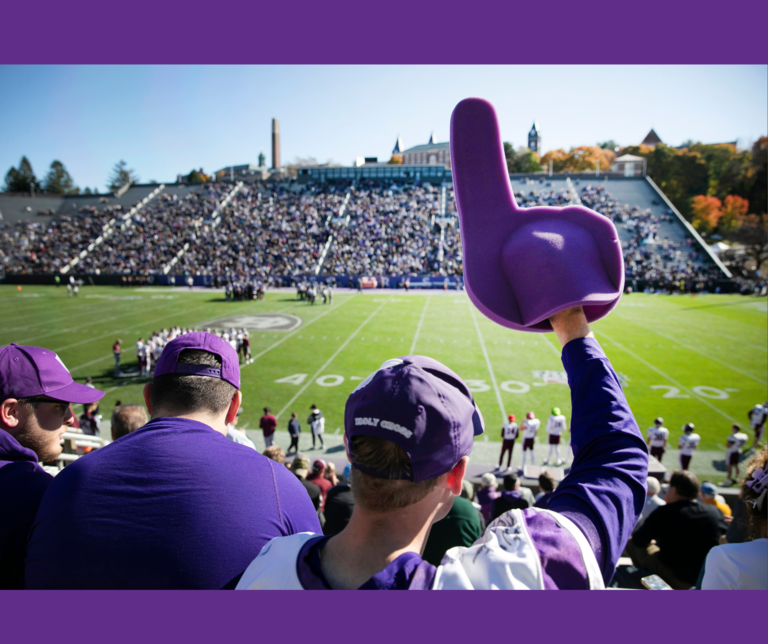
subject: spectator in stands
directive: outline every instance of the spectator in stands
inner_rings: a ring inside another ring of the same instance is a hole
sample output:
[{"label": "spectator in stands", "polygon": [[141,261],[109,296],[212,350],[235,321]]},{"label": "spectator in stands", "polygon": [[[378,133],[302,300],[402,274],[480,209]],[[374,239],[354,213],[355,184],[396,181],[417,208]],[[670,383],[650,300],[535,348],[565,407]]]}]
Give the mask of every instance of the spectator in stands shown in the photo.
[{"label": "spectator in stands", "polygon": [[120,405],[114,408],[111,418],[111,436],[114,441],[144,426],[148,421],[148,417],[144,407],[136,404]]},{"label": "spectator in stands", "polygon": [[295,412],[292,412],[288,425],[288,430],[291,442],[287,452],[289,455],[292,449],[296,453],[298,453],[299,445],[299,436],[301,432],[300,423]]},{"label": "spectator in stands", "polygon": [[272,445],[264,450],[263,455],[281,465],[285,464],[286,457],[281,447],[276,445]]},{"label": "spectator in stands", "polygon": [[244,408],[240,407],[233,421],[227,425],[227,438],[232,441],[239,444],[244,445],[252,449],[257,450],[256,445],[248,437],[245,432],[237,427],[238,422],[243,409]]},{"label": "spectator in stands", "polygon": [[316,511],[316,512],[321,513],[322,493],[319,486],[307,480],[309,472],[309,461],[304,455],[297,453],[292,463],[292,471],[304,487]]},{"label": "spectator in stands", "polygon": [[79,417],[81,431],[85,434],[99,437],[100,433],[99,423],[102,417],[98,412],[99,407],[98,402],[94,402],[84,406],[84,413]]},{"label": "spectator in stands", "polygon": [[328,466],[328,464],[322,459],[316,459],[313,464],[311,473],[307,477],[307,481],[314,484],[320,488],[322,496],[320,506],[321,510],[323,509],[328,492],[333,485],[331,481],[325,477],[325,472]]},{"label": "spectator in stands", "polygon": [[713,483],[706,481],[701,484],[699,496],[701,502],[708,505],[716,507],[721,512],[724,517],[732,517],[732,512],[722,496],[717,493],[717,488]]},{"label": "spectator in stands", "polygon": [[264,414],[260,420],[260,428],[262,429],[266,448],[272,446],[275,429],[277,425],[277,421],[274,415],[272,415],[269,407],[264,407]]},{"label": "spectator in stands", "polygon": [[330,460],[327,464],[325,471],[323,475],[331,484],[333,487],[339,483],[335,464]]},{"label": "spectator in stands", "polygon": [[546,509],[555,489],[555,481],[549,472],[544,472],[538,476],[539,492],[535,498],[534,507]]},{"label": "spectator in stands", "polygon": [[12,344],[0,349],[0,518],[0,589],[18,589],[24,587],[24,563],[28,536],[40,502],[47,487],[53,479],[38,463],[56,459],[62,451],[60,439],[76,419],[71,412],[70,403],[87,404],[103,397],[103,392],[73,382],[71,375],[53,352],[41,348]]},{"label": "spectator in stands", "polygon": [[695,475],[686,470],[678,470],[672,474],[665,499],[667,504],[658,508],[651,513],[632,537],[627,548],[634,564],[660,576],[674,589],[687,589],[693,587],[709,550],[718,544],[721,536],[726,533],[726,526],[721,513],[715,508],[697,501],[700,483]]},{"label": "spectator in stands", "polygon": [[233,346],[208,333],[188,333],[168,343],[156,366],[152,382],[145,385],[144,399],[152,420],[146,426],[69,465],[54,479],[41,502],[27,552],[26,586],[32,588],[140,588],[144,589],[221,588],[237,577],[267,542],[276,536],[320,529],[318,519],[300,484],[282,467],[251,449],[245,449],[225,439],[228,424],[234,420],[241,402],[239,361]]},{"label": "spectator in stands", "polygon": [[[301,588],[393,589],[570,588],[601,588],[611,576],[644,504],[648,453],[615,374],[589,328],[580,306],[549,318],[563,348],[563,360],[574,394],[572,427],[574,467],[549,500],[549,511],[511,511],[499,518],[471,548],[452,548],[437,569],[420,557],[431,526],[448,514],[461,490],[469,453],[484,425],[468,388],[459,376],[431,358],[412,356],[387,361],[348,397],[345,414],[346,451],[352,466],[352,489],[356,504],[349,526],[337,536],[297,535],[277,540],[248,566],[237,587],[242,589]],[[535,546],[546,543],[544,555]],[[542,571],[535,578],[529,574],[532,569]]]},{"label": "spectator in stands", "polygon": [[743,589],[764,590],[768,589],[768,501],[765,496],[768,485],[768,450],[764,449],[749,464],[741,487],[742,495],[750,515],[750,540],[743,543],[721,545],[711,549],[706,559],[704,575],[701,588],[707,590]]},{"label": "spectator in stands", "polygon": [[424,560],[435,566],[439,566],[446,552],[452,548],[461,546],[466,547],[472,546],[476,540],[480,538],[483,532],[483,527],[480,516],[469,499],[465,499],[460,495],[454,497],[452,506],[445,517],[432,525],[422,556]]},{"label": "spectator in stands", "polygon": [[329,490],[326,498],[324,514],[325,518],[325,524],[323,527],[323,534],[330,535],[338,534],[346,528],[352,515],[355,503],[354,498],[349,481],[351,466],[347,465],[344,474],[344,479]]},{"label": "spectator in stands", "polygon": [[477,494],[477,500],[481,507],[481,513],[486,523],[490,523],[493,519],[493,509],[495,500],[501,494],[497,491],[498,483],[495,475],[491,473],[484,473],[481,478],[481,487]]},{"label": "spectator in stands", "polygon": [[496,519],[509,510],[520,509],[526,509],[531,506],[528,501],[523,498],[520,489],[520,482],[516,473],[506,474],[503,480],[503,485],[504,489],[501,493],[499,497],[494,500],[493,505],[492,519]]},{"label": "spectator in stands", "polygon": [[653,511],[662,506],[666,505],[666,501],[659,497],[659,493],[661,492],[661,486],[659,480],[654,477],[648,477],[646,482],[647,490],[647,498],[641,515],[638,521],[636,529],[642,524]]}]

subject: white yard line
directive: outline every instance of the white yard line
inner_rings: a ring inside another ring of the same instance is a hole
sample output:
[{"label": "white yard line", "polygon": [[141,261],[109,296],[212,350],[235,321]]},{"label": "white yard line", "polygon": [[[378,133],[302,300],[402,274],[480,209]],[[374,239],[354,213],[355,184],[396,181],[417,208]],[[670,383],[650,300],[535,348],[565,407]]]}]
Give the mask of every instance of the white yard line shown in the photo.
[{"label": "white yard line", "polygon": [[491,364],[484,340],[482,335],[480,329],[475,312],[474,306],[470,305],[470,310],[473,321],[475,325],[482,350],[493,386],[501,414],[503,423],[506,423],[508,419],[501,395]]},{"label": "white yard line", "polygon": [[345,341],[315,373],[312,377],[308,379],[306,383],[277,414],[276,417],[279,418],[303,393],[315,380],[331,363],[338,355],[356,336],[366,325],[369,321],[375,317],[378,313],[390,300],[384,302],[372,313],[365,320]]},{"label": "white yard line", "polygon": [[554,344],[549,338],[547,334],[540,334],[549,347],[550,347],[561,360],[562,356],[562,352],[559,350],[557,348]]},{"label": "white yard line", "polygon": [[[57,317],[53,318],[50,314],[50,310],[46,310],[34,312],[28,314],[20,317],[21,319],[36,316],[44,316],[48,318],[41,322],[2,330],[8,332],[22,330],[30,330],[42,326],[49,325],[53,322],[57,322],[68,321],[78,317],[89,315],[93,315],[95,311],[102,312],[112,312],[100,310],[98,306],[94,306],[92,309],[86,304],[76,309],[76,314],[63,317]],[[127,304],[131,304],[135,305],[136,301],[130,302],[121,301],[116,305],[116,310]],[[8,318],[3,321],[8,322],[12,318]],[[89,310],[82,310],[87,307]]]},{"label": "white yard line", "polygon": [[644,325],[632,319],[619,315],[618,317],[629,322],[654,333],[671,341],[712,361],[716,362],[761,384],[768,384],[767,380],[759,378],[728,363],[703,352],[696,348],[686,344],[666,334]]},{"label": "white yard line", "polygon": [[680,389],[688,393],[692,397],[710,408],[728,420],[733,423],[738,423],[738,421],[705,399],[699,396],[694,392],[680,383],[676,380],[636,354],[632,351],[613,339],[602,331],[594,332],[603,336],[620,349],[627,353],[653,371],[673,384]]},{"label": "white yard line", "polygon": [[693,328],[706,332],[749,347],[761,351],[765,353],[768,352],[768,347],[759,345],[743,340],[715,331],[710,328],[703,328],[687,321],[679,318],[670,317],[668,320],[684,324]]},{"label": "white yard line", "polygon": [[299,326],[299,327],[251,358],[251,362],[241,366],[241,370],[252,364],[257,359],[267,353],[287,340],[300,331],[306,328],[315,322],[338,308],[355,297],[355,294],[353,296],[337,305],[333,306],[323,313],[305,324]]},{"label": "white yard line", "polygon": [[415,335],[409,354],[414,354],[416,346],[420,333],[421,328],[423,323],[426,312],[430,299],[430,295],[427,295],[424,307],[417,327]]}]

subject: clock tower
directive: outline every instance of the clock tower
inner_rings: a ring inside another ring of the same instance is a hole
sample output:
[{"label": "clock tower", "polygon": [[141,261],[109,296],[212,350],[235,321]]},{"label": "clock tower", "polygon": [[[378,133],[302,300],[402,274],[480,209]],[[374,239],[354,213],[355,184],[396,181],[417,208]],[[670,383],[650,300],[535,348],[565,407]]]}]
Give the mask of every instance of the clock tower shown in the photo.
[{"label": "clock tower", "polygon": [[541,156],[542,153],[541,148],[541,137],[538,130],[537,123],[534,121],[533,125],[528,135],[528,148],[532,151]]}]

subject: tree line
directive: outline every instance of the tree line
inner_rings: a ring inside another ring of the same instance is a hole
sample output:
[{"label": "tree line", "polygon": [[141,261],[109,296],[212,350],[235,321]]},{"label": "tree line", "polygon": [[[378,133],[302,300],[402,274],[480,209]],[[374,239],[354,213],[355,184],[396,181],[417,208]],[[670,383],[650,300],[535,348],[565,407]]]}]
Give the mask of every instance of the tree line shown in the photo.
[{"label": "tree line", "polygon": [[[73,194],[99,194],[98,188],[85,187],[82,191],[75,183],[71,175],[62,162],[56,159],[52,162],[48,171],[42,178],[38,179],[34,173],[30,160],[23,155],[17,167],[11,167],[5,176],[4,192],[16,193]],[[107,182],[107,192],[114,192],[127,183],[137,183],[140,179],[134,169],[129,169],[126,162],[122,160],[114,165]]]}]

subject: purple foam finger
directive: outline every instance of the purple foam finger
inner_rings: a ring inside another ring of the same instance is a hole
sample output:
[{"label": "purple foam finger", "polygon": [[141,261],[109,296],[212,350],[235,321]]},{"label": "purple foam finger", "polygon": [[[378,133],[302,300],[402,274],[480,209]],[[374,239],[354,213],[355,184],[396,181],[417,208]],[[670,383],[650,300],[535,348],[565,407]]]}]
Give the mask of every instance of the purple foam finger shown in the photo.
[{"label": "purple foam finger", "polygon": [[548,318],[560,311],[575,306],[582,306],[590,323],[607,315],[618,303],[624,286],[624,271],[621,245],[611,220],[583,206],[519,208],[516,204],[510,183],[495,110],[489,101],[471,97],[460,102],[453,111],[451,122],[451,156],[456,203],[459,215],[464,259],[464,277],[466,289],[474,305],[490,319],[506,327],[533,332],[552,331]]}]

